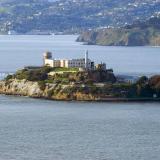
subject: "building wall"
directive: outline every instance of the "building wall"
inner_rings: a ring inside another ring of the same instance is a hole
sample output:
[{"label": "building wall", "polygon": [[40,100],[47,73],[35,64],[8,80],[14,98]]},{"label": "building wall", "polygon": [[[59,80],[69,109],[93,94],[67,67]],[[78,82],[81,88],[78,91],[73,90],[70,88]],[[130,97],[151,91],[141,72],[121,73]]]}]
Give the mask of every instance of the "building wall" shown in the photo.
[{"label": "building wall", "polygon": [[44,62],[45,65],[52,67],[54,67],[54,61],[51,59],[45,59]]},{"label": "building wall", "polygon": [[69,68],[69,60],[65,60],[65,67],[68,68]]},{"label": "building wall", "polygon": [[[64,67],[68,68],[72,67],[70,68],[74,67],[79,68],[88,69],[90,70],[95,68],[94,63],[95,62],[91,62],[91,61],[88,57],[88,51],[86,51],[85,56],[85,58],[78,59],[64,60],[65,59],[58,60],[52,59],[52,53],[50,52],[45,52],[43,56],[44,61],[44,65],[47,65],[51,67]],[[102,67],[105,68],[105,66]]]},{"label": "building wall", "polygon": [[66,60],[60,60],[60,67],[66,67]]},{"label": "building wall", "polygon": [[60,67],[61,61],[59,60],[53,60],[53,65],[54,63],[53,67]]},{"label": "building wall", "polygon": [[[69,60],[68,63],[68,67],[74,67],[81,68],[85,68],[85,59],[71,59],[73,60]],[[91,62],[88,58],[88,66],[87,64],[89,70],[91,67]]]},{"label": "building wall", "polygon": [[[44,61],[45,65],[47,65],[51,67],[62,67],[71,68],[69,67],[73,68],[71,67],[81,68],[85,68],[86,64],[85,66],[85,59],[79,59],[65,60],[59,60],[45,59]],[[88,59],[88,66],[87,64],[89,70],[90,68],[91,70],[91,60]]]}]

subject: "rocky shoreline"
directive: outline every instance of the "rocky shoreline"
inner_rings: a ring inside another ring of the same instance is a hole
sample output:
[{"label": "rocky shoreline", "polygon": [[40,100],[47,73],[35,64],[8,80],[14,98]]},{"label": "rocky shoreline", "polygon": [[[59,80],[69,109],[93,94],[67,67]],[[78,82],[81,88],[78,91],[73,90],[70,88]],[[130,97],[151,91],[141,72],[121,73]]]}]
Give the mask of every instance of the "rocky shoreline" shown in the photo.
[{"label": "rocky shoreline", "polygon": [[[98,97],[94,95],[90,94],[86,94],[78,92],[74,93],[71,95],[64,93],[64,90],[68,89],[66,88],[70,89],[76,86],[71,85],[67,85],[51,84],[46,84],[45,88],[42,90],[39,85],[38,82],[34,82],[25,80],[21,80],[13,79],[14,80],[6,81],[0,81],[0,94],[8,95],[27,96],[33,98],[40,98],[54,100],[62,100],[69,101],[73,100],[84,101],[94,101],[98,99]],[[57,94],[54,94],[55,90],[56,91],[59,90]],[[60,88],[61,86],[61,90]]]},{"label": "rocky shoreline", "polygon": [[76,86],[72,85],[61,85],[61,89],[59,89],[58,93],[56,94],[53,92],[56,91],[60,87],[59,84],[46,84],[45,88],[42,90],[39,85],[38,82],[34,82],[25,80],[21,80],[13,79],[12,80],[6,81],[7,80],[0,81],[0,94],[7,95],[22,96],[26,96],[31,98],[35,98],[51,100],[58,101],[79,101],[106,102],[160,102],[160,98],[135,98],[117,97],[113,97],[107,96],[100,94],[85,93],[77,91],[69,95],[70,94],[65,93],[65,91],[64,90],[73,88],[74,87]]},{"label": "rocky shoreline", "polygon": [[[160,101],[160,75],[156,75],[149,78],[145,76],[140,77],[140,78],[133,82],[122,79],[114,75],[113,70],[104,70],[100,69],[88,71],[79,71],[73,72],[66,68],[53,68],[44,66],[39,68],[26,68],[18,71],[12,75],[8,75],[5,79],[0,81],[0,94],[11,95],[25,96],[34,98],[38,98],[54,100],[61,101],[84,101],[107,102],[130,102],[143,101],[141,102],[150,101]],[[59,70],[63,70],[63,73],[59,73]],[[50,74],[54,71],[54,74]]]}]

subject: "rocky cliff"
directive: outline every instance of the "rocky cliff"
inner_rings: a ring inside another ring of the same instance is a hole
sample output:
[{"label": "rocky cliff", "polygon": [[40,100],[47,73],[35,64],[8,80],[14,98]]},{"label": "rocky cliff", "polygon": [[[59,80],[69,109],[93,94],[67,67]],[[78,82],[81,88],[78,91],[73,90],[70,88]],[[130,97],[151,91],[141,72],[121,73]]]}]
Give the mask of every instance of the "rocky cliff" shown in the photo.
[{"label": "rocky cliff", "polygon": [[160,101],[160,76],[158,75],[152,77],[148,79],[148,78],[144,76],[140,78],[137,82],[132,84],[130,83],[123,82],[119,83],[99,83],[87,84],[87,85],[82,83],[80,84],[73,83],[69,84],[55,83],[46,83],[42,85],[40,82],[36,82],[25,80],[12,79],[0,81],[0,94],[11,95],[15,95],[26,96],[36,98],[41,98],[53,100],[61,100],[70,101],[74,100],[79,101]]},{"label": "rocky cliff", "polygon": [[[81,71],[72,72],[70,68],[52,68],[44,66],[45,67],[35,68],[27,68],[20,70],[19,70],[13,75],[9,75],[2,81],[0,81],[0,94],[19,95],[23,96],[27,96],[37,98],[43,98],[57,100],[94,100],[98,98],[100,93],[101,93],[101,89],[105,83],[109,83],[111,84],[115,83],[117,79],[116,78],[112,70],[102,70],[100,69],[92,71]],[[97,87],[99,83],[103,85],[101,87],[101,85]],[[60,72],[59,74],[59,70],[63,71],[62,73]],[[65,71],[67,70],[68,72]]]},{"label": "rocky cliff", "polygon": [[139,22],[129,26],[127,26],[120,28],[115,28],[103,29],[87,31],[83,33],[78,37],[77,41],[84,42],[87,44],[93,45],[97,45],[116,46],[160,46],[160,18],[153,18],[145,22]]},{"label": "rocky cliff", "polygon": [[85,87],[84,85],[81,89],[80,87],[73,84],[71,85],[53,84],[45,84],[45,88],[41,88],[40,84],[37,82],[35,82],[24,80],[11,79],[7,81],[0,81],[0,94],[11,95],[15,95],[26,96],[34,98],[41,98],[55,100],[87,100],[87,101],[91,100],[95,100],[99,97],[95,94],[95,95],[88,91],[89,92],[85,92],[84,93],[83,88],[85,89]]},{"label": "rocky cliff", "polygon": [[[26,96],[36,98],[41,98],[55,100],[63,100],[68,101],[72,100],[85,101],[115,101],[119,100],[124,101],[133,100],[160,100],[160,77],[159,75],[148,78],[144,76],[139,79],[136,83],[132,83],[123,81],[119,81],[117,77],[114,75],[112,70],[99,70],[79,72],[73,72],[60,74],[57,72],[53,75],[48,74],[54,71],[55,73],[55,68],[46,67],[42,67],[37,69],[23,69],[18,71],[13,75],[8,75],[4,80],[0,81],[0,94],[11,95],[15,95]],[[63,68],[59,68],[60,70],[65,69]]]},{"label": "rocky cliff", "polygon": [[4,81],[0,81],[0,93],[8,94],[28,96],[35,97],[40,97],[44,95],[44,94],[40,88],[37,82],[33,82],[25,80],[21,80],[13,79],[14,80]]}]

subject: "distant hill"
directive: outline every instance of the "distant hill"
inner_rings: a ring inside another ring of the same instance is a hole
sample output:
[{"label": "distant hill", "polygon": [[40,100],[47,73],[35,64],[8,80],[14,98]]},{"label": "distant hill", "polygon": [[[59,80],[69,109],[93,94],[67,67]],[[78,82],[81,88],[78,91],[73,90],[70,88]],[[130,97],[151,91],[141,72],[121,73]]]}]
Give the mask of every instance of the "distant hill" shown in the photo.
[{"label": "distant hill", "polygon": [[111,46],[160,46],[160,17],[155,17],[143,22],[137,22],[132,25],[128,25],[124,27],[118,28],[113,28],[103,29],[88,31],[83,33],[78,37],[77,41],[86,42],[86,44],[93,44]]},{"label": "distant hill", "polygon": [[126,24],[132,24],[136,20],[144,20],[153,15],[159,14],[160,8],[160,1],[156,0],[0,0],[0,32],[6,32],[9,30],[15,30],[16,32],[24,34],[25,33],[31,32],[36,30],[40,31],[59,32],[73,32],[73,33],[82,31],[88,29],[93,29],[98,27],[111,26],[123,26]]}]

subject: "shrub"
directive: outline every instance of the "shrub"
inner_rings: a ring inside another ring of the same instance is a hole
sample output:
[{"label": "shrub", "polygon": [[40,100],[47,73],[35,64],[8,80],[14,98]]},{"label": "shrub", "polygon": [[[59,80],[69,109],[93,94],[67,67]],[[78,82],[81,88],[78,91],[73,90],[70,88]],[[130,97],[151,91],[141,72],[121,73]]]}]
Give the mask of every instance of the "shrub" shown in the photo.
[{"label": "shrub", "polygon": [[154,87],[158,84],[160,83],[160,76],[158,75],[156,76],[154,76],[149,79],[149,84]]},{"label": "shrub", "polygon": [[98,90],[96,86],[92,85],[91,87],[90,85],[90,91],[92,94],[96,94]]},{"label": "shrub", "polygon": [[47,79],[46,81],[45,79],[45,83],[51,83],[55,82],[51,79]]},{"label": "shrub", "polygon": [[7,81],[13,78],[13,76],[12,75],[8,75],[5,79]]},{"label": "shrub", "polygon": [[87,79],[86,78],[85,83],[89,85],[93,85],[93,80],[91,79]]},{"label": "shrub", "polygon": [[136,83],[141,85],[142,84],[146,84],[144,83],[148,82],[148,78],[145,76],[143,76],[139,78]]},{"label": "shrub", "polygon": [[44,67],[40,69],[36,69],[30,70],[24,69],[16,72],[15,76],[16,78],[22,80],[20,79],[25,79],[31,81],[42,81],[47,79],[48,77],[48,73],[50,69],[49,67]]},{"label": "shrub", "polygon": [[52,90],[50,90],[47,92],[48,96],[48,97],[52,97],[53,94],[54,96],[54,91]]},{"label": "shrub", "polygon": [[41,90],[45,90],[46,85],[45,82],[46,81],[38,81],[38,84]]}]

